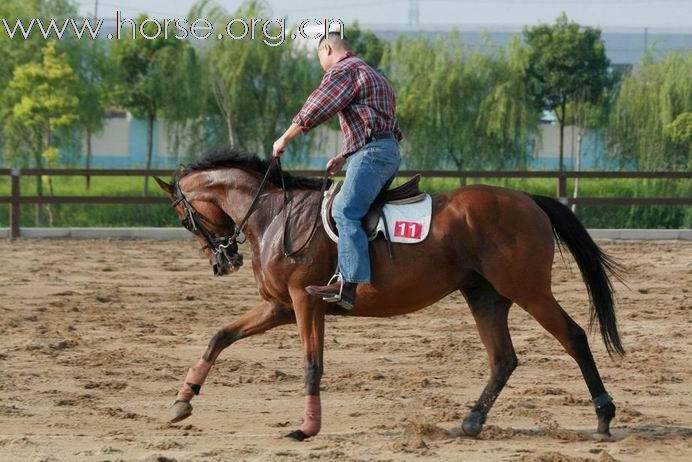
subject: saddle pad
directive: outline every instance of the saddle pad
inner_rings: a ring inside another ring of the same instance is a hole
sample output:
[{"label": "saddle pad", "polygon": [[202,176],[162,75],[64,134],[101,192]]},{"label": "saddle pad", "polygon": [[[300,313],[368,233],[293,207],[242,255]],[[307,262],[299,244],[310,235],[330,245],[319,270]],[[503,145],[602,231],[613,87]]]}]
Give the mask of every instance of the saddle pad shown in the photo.
[{"label": "saddle pad", "polygon": [[[430,195],[426,194],[423,200],[415,203],[407,204],[400,204],[388,203],[384,205],[383,210],[384,220],[380,218],[377,229],[385,235],[388,235],[391,242],[398,243],[414,244],[423,241],[427,236],[430,229],[432,210],[432,199]],[[383,233],[386,225],[388,233]]]}]

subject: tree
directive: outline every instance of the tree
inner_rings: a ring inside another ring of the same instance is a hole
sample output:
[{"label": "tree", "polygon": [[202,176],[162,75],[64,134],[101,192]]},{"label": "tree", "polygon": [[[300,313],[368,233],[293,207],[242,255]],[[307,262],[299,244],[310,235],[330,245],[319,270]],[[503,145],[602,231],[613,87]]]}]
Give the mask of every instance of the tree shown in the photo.
[{"label": "tree", "polygon": [[[112,49],[114,63],[118,80],[113,91],[114,101],[137,117],[145,120],[147,125],[146,158],[146,168],[150,169],[152,165],[154,129],[157,118],[165,120],[179,120],[197,116],[193,110],[197,105],[195,92],[190,90],[189,79],[198,72],[195,52],[189,42],[172,38],[166,39],[161,35],[155,39],[148,39],[138,34],[136,39],[126,39],[115,42]],[[144,28],[146,35],[152,37],[156,35],[156,26],[152,23],[147,23]],[[144,194],[148,196],[148,177],[144,179]],[[140,16],[137,20],[137,24],[142,24],[148,17]]]},{"label": "tree", "polygon": [[530,139],[536,130],[538,117],[525,86],[524,70],[525,52],[516,40],[506,51],[491,50],[487,53],[467,49],[461,41],[459,35],[455,33],[443,39],[431,40],[419,37],[409,38],[401,37],[386,58],[387,69],[397,92],[397,112],[403,130],[407,164],[412,166],[430,168],[452,165],[459,170],[471,168],[503,168],[524,165],[530,152]]},{"label": "tree", "polygon": [[598,101],[612,84],[609,59],[607,58],[599,29],[588,27],[581,28],[577,23],[569,21],[563,13],[553,25],[540,25],[524,29],[524,37],[529,50],[527,73],[530,91],[538,108],[554,111],[560,128],[559,157],[559,168],[562,172],[564,165],[564,128],[568,115],[568,107],[571,103],[575,106],[582,103]]},{"label": "tree", "polygon": [[[70,64],[76,75],[78,82],[78,96],[80,103],[78,109],[78,124],[83,134],[86,147],[85,168],[90,170],[92,162],[92,136],[102,130],[106,116],[105,111],[111,97],[110,89],[114,82],[110,72],[112,64],[108,49],[105,43],[97,41],[93,42],[73,39],[61,42]],[[86,175],[86,186],[89,190],[91,176]]]},{"label": "tree", "polygon": [[[8,40],[4,34],[0,42],[0,88],[6,89],[13,76],[14,70],[18,65],[33,62],[40,62],[42,58],[42,48],[46,42],[34,34],[27,39],[19,38]],[[11,29],[15,25],[15,21],[20,18],[24,21],[39,16],[39,2],[35,1],[13,0],[3,0],[0,4],[0,18],[5,18]],[[0,91],[0,126],[5,127],[11,101],[7,101],[8,94]],[[8,147],[4,136],[0,136],[0,151]]]},{"label": "tree", "polygon": [[370,30],[365,31],[361,29],[357,21],[352,24],[352,26],[346,29],[345,37],[354,53],[373,67],[380,68],[383,56],[389,45],[382,41]]},{"label": "tree", "polygon": [[[57,161],[58,153],[55,137],[57,131],[73,125],[77,120],[77,111],[78,101],[76,85],[77,81],[72,69],[66,64],[63,56],[57,52],[55,42],[48,42],[43,49],[43,59],[41,63],[29,63],[16,67],[12,79],[9,83],[9,110],[4,129],[6,138],[16,152],[21,153],[33,158],[36,168],[44,168],[44,160],[50,167]],[[42,195],[42,179],[37,176],[37,194]],[[37,210],[37,226],[41,220],[40,206]],[[52,195],[52,182],[49,177],[49,184]]]},{"label": "tree", "polygon": [[678,115],[675,120],[666,126],[666,133],[670,140],[675,143],[692,150],[692,112],[685,112]]},{"label": "tree", "polygon": [[632,164],[640,169],[647,170],[671,169],[678,170],[692,168],[692,147],[689,142],[685,143],[685,133],[689,133],[689,114],[692,110],[692,52],[685,54],[675,52],[667,54],[660,62],[654,62],[651,56],[645,56],[640,64],[622,80],[610,117],[608,129],[608,137],[611,155],[622,162]]},{"label": "tree", "polygon": [[[253,40],[248,37],[242,40],[214,40],[204,51],[202,60],[209,79],[208,86],[212,88],[217,111],[220,115],[228,144],[247,150],[269,155],[273,141],[283,132],[311,90],[319,81],[315,59],[311,58],[292,41],[288,41],[279,46],[268,46],[259,37]],[[232,15],[216,5],[204,1],[195,6],[195,14],[208,18],[215,24],[226,24],[230,18],[270,17],[266,3],[254,1],[247,2]],[[289,158],[294,160],[306,153],[310,145],[310,139],[302,137],[292,144]],[[234,34],[241,35],[242,31],[233,29]]]}]

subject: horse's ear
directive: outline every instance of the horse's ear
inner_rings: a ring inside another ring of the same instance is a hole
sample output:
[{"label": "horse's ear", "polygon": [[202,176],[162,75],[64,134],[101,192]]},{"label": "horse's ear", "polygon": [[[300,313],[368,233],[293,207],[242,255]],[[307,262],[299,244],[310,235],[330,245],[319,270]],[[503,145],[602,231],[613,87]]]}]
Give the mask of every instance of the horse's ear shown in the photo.
[{"label": "horse's ear", "polygon": [[174,195],[173,194],[173,189],[172,185],[159,178],[155,176],[154,175],[154,179],[161,189],[165,192],[170,196]]}]

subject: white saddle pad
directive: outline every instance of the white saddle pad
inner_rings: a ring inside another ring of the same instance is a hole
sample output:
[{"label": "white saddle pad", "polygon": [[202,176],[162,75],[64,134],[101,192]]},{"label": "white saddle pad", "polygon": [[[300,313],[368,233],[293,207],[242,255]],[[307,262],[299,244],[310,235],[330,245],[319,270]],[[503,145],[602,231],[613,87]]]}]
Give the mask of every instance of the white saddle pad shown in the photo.
[{"label": "white saddle pad", "polygon": [[380,218],[377,229],[380,232],[384,233],[386,223],[388,234],[391,242],[412,244],[422,242],[427,236],[430,229],[432,210],[432,199],[430,195],[426,194],[425,198],[421,201],[409,204],[394,204],[390,203],[386,204],[383,209],[384,219]]},{"label": "white saddle pad", "polygon": [[[369,237],[371,241],[381,234],[385,237],[389,236],[390,242],[399,243],[414,244],[423,241],[427,236],[430,230],[432,210],[432,197],[428,194],[422,194],[424,198],[416,202],[408,203],[404,200],[400,203],[388,203],[383,206],[384,221],[380,216],[376,229]],[[329,190],[324,192],[324,198],[321,210],[321,215],[325,231],[334,242],[338,242],[338,236],[332,226],[328,208],[328,198],[336,192],[336,182]],[[384,233],[386,228],[388,232]]]}]

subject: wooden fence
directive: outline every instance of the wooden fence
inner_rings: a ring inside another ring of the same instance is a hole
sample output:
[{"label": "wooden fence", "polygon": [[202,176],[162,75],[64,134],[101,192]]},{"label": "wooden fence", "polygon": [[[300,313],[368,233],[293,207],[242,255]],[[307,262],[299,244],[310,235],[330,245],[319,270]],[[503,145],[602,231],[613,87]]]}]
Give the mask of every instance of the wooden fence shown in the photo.
[{"label": "wooden fence", "polygon": [[[571,205],[692,205],[692,197],[583,197],[573,198],[567,196],[567,179],[615,179],[667,179],[687,180],[692,179],[692,172],[640,172],[566,171],[562,172],[550,171],[400,171],[397,176],[404,177],[420,173],[426,178],[540,178],[555,179],[557,196],[563,204]],[[168,179],[173,170],[111,169],[0,169],[0,176],[11,176],[11,196],[0,196],[0,204],[10,204],[10,237],[15,238],[20,237],[20,206],[26,204],[121,204],[140,205],[169,203],[168,198],[136,196],[22,196],[21,191],[21,177],[52,176],[104,176],[133,177],[158,176]],[[318,177],[323,176],[323,171],[307,170],[291,170],[294,174]]]}]

